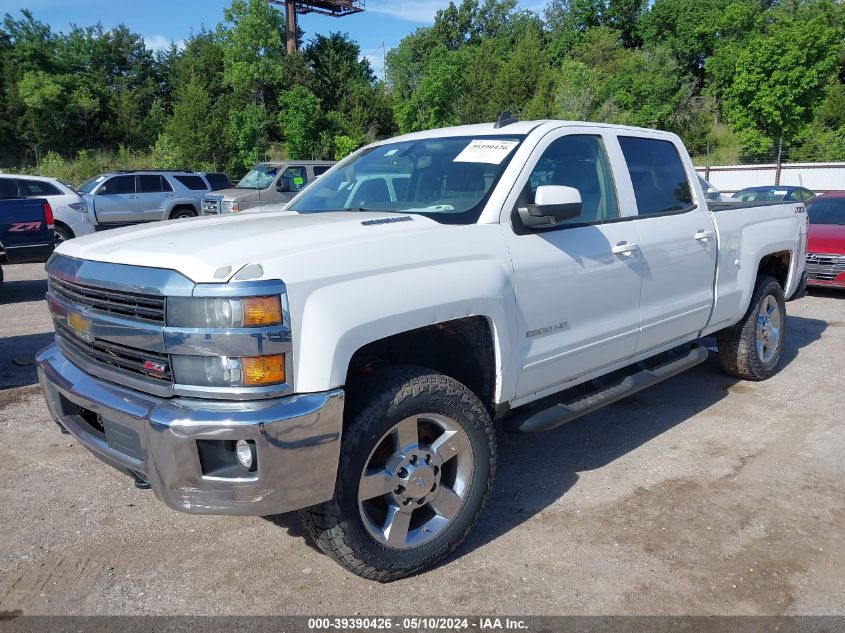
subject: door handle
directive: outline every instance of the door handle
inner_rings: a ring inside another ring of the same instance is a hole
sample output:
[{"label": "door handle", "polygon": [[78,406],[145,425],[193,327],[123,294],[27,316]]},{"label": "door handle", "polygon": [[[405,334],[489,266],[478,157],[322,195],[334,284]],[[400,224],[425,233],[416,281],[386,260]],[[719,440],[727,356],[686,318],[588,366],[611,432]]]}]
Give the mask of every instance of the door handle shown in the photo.
[{"label": "door handle", "polygon": [[704,242],[709,240],[710,238],[714,236],[714,231],[710,230],[699,229],[694,235],[694,239]]},{"label": "door handle", "polygon": [[626,241],[621,241],[614,245],[611,250],[614,255],[629,255],[639,250],[639,245],[635,243],[630,243]]}]

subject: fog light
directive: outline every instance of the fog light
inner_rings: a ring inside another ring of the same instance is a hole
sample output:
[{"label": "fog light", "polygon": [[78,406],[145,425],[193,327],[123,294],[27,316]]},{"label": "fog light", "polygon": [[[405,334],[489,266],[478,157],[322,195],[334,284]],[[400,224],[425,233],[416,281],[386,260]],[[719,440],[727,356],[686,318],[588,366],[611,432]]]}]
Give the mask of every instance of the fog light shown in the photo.
[{"label": "fog light", "polygon": [[236,458],[240,465],[246,470],[250,471],[254,470],[255,460],[254,442],[245,440],[237,440],[235,447],[235,452]]}]

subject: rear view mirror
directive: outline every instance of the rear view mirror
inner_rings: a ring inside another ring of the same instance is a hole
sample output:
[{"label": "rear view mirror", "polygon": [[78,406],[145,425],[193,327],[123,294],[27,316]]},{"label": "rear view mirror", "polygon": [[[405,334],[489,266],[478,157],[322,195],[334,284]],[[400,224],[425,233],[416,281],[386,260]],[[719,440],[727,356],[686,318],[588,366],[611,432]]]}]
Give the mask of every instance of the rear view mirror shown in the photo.
[{"label": "rear view mirror", "polygon": [[524,225],[529,228],[542,228],[552,226],[559,222],[579,217],[582,211],[582,199],[579,191],[573,187],[554,185],[544,185],[538,187],[535,196],[535,203],[518,207],[518,212]]}]

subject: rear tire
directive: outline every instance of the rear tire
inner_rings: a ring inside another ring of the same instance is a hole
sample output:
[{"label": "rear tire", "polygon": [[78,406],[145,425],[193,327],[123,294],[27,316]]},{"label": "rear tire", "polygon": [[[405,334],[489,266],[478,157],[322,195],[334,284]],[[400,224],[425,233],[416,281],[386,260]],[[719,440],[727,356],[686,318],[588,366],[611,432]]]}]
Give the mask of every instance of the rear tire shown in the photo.
[{"label": "rear tire", "polygon": [[195,210],[191,208],[187,207],[180,207],[175,209],[171,212],[170,219],[181,219],[194,217],[198,216]]},{"label": "rear tire", "polygon": [[771,377],[775,372],[782,352],[786,321],[785,301],[782,288],[777,280],[769,276],[760,275],[757,279],[755,289],[748,309],[742,320],[735,325],[719,332],[717,336],[719,359],[723,370],[730,375],[747,380],[761,381]]},{"label": "rear tire", "polygon": [[54,230],[55,230],[56,240],[56,244],[59,244],[63,242],[74,238],[75,237],[73,233],[70,229],[63,226],[56,226]]},{"label": "rear tire", "polygon": [[367,399],[360,407],[349,401],[350,418],[343,437],[334,499],[300,511],[301,521],[320,549],[354,574],[383,583],[415,574],[441,561],[462,542],[481,514],[492,488],[496,457],[496,439],[492,421],[480,400],[468,388],[451,378],[420,367],[399,366],[377,371],[359,384],[351,393]]}]

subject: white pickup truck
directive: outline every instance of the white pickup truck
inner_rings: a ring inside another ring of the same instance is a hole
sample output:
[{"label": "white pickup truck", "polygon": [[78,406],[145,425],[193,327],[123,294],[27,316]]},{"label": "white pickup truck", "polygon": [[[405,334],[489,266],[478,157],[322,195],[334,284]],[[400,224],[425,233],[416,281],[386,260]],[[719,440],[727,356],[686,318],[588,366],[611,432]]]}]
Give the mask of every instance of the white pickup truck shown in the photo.
[{"label": "white pickup truck", "polygon": [[[762,380],[776,372],[785,336],[785,301],[803,293],[807,217],[802,204],[708,203],[680,138],[665,132],[587,123],[501,120],[495,123],[421,132],[370,145],[344,160],[278,212],[153,224],[74,239],[61,245],[46,267],[57,340],[37,357],[41,385],[54,420],[89,450],[179,511],[212,514],[267,515],[297,510],[320,548],[353,573],[385,582],[426,569],[453,551],[471,529],[491,492],[497,452],[496,420],[513,433],[549,430],[703,361],[708,353],[695,339],[715,333],[723,370],[742,379]],[[343,208],[354,188],[358,207]]]}]

